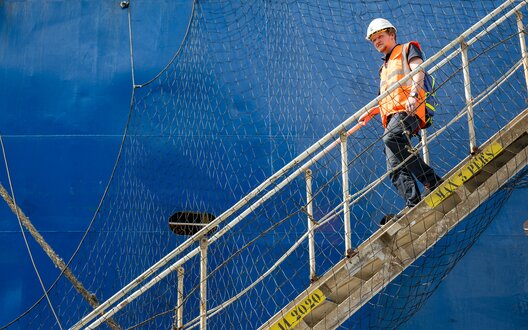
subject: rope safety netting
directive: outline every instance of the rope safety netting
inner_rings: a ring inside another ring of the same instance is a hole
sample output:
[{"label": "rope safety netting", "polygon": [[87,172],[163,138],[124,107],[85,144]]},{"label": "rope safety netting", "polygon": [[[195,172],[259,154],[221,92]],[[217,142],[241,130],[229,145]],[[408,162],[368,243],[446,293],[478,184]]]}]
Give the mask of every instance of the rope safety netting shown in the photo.
[{"label": "rope safety netting", "polygon": [[[366,25],[374,18],[383,16],[398,26],[398,42],[418,40],[427,56],[434,54],[497,7],[502,1],[453,1],[448,4],[433,1],[268,1],[256,2],[196,1],[188,33],[179,53],[157,78],[135,90],[132,110],[120,160],[106,196],[83,243],[68,267],[102,303],[189,238],[175,235],[168,226],[168,218],[177,212],[194,212],[218,216],[378,95],[380,56],[365,38]],[[250,202],[271,194],[259,206],[235,209],[208,237],[221,233],[208,248],[207,305],[209,310],[208,327],[214,329],[257,328],[310,285],[309,255],[306,241],[307,221],[306,175],[302,174],[280,183],[305,164],[299,163],[286,170],[283,176],[258,190]],[[411,318],[492,221],[515,188],[526,189],[526,170],[493,195],[359,310],[343,326],[347,328],[395,328]],[[499,25],[490,29],[493,20],[483,26],[489,32],[475,39],[468,49],[477,143],[483,143],[528,106],[516,18],[514,14]],[[379,229],[379,220],[387,213],[397,213],[405,206],[388,178],[380,180],[387,172],[383,149],[383,130],[378,116],[347,139],[352,245],[357,247]],[[449,59],[434,72],[438,102],[434,125],[426,131],[429,136],[441,131],[428,145],[431,165],[442,176],[467,157],[469,148],[467,122],[465,118],[466,105],[462,62],[459,56]],[[342,198],[341,150],[338,145],[310,166],[313,180],[313,217],[319,224],[314,232],[316,273],[321,276],[345,256]],[[178,271],[172,272],[111,317],[122,328],[170,328],[175,322],[178,292]],[[48,294],[63,325],[71,326],[93,310],[62,276]],[[185,260],[183,322],[186,328],[197,325],[200,309],[200,257]],[[42,300],[8,328],[48,329],[57,326],[48,305]],[[166,265],[170,265],[198,246],[196,242]],[[455,48],[441,55],[436,64],[447,58]],[[240,216],[240,222],[227,225]],[[340,138],[336,133],[330,142]],[[505,14],[516,2],[496,18]]]}]

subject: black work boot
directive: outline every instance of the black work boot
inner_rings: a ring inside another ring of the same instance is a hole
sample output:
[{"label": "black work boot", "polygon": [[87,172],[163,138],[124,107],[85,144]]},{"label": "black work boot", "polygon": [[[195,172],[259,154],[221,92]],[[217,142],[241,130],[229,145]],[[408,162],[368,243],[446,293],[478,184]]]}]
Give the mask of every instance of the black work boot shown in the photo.
[{"label": "black work boot", "polygon": [[388,214],[386,215],[381,219],[380,224],[381,225],[383,226],[384,225],[391,220],[396,217],[398,216],[395,214]]},{"label": "black work boot", "polygon": [[413,206],[406,206],[404,209],[397,214],[388,214],[383,217],[380,222],[381,227],[382,226],[389,222],[389,221],[394,220],[396,221],[405,215]]}]

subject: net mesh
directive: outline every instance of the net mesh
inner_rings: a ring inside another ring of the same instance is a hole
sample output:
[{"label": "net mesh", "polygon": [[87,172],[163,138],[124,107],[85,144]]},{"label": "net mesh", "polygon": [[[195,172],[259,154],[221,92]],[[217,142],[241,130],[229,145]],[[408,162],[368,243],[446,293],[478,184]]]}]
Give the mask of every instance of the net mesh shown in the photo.
[{"label": "net mesh", "polygon": [[[503,2],[490,0],[441,3],[434,1],[299,1],[226,2],[225,1],[196,1],[189,31],[180,53],[154,81],[134,91],[132,113],[120,159],[107,195],[70,267],[79,279],[102,302],[189,238],[175,235],[168,226],[168,218],[176,212],[200,212],[218,216],[326,134],[378,95],[377,73],[381,62],[371,44],[364,40],[366,25],[375,17],[384,16],[398,26],[397,41],[419,40],[427,56],[435,53]],[[208,326],[213,329],[258,328],[310,285],[309,257],[306,239],[308,213],[305,174],[285,180],[285,187],[278,187],[284,178],[302,167],[297,163],[279,179],[258,190],[251,202],[279,190],[257,207],[246,206],[234,211],[217,229],[227,231],[208,246],[207,287]],[[514,188],[526,188],[526,171],[522,172],[495,194],[484,197],[481,205],[375,296],[341,326],[345,328],[394,328],[408,320],[422,305],[499,212]],[[497,89],[474,106],[477,145],[482,144],[526,108],[526,83],[521,69],[516,71],[498,87],[497,82],[519,61],[521,52],[515,14],[498,26],[474,42],[468,49],[472,94],[476,97],[495,85]],[[398,213],[405,205],[388,178],[375,185],[370,185],[387,173],[382,141],[383,129],[378,116],[347,139],[352,246],[359,246],[379,229],[379,220],[388,213]],[[340,146],[335,147],[310,167],[313,179],[313,218],[320,223],[314,232],[316,274],[323,275],[344,257],[345,245]],[[439,104],[429,135],[443,130],[429,145],[431,163],[438,175],[444,175],[467,157],[469,151],[467,120],[452,121],[458,115],[466,116],[462,60],[457,55],[434,73]],[[111,317],[123,328],[170,328],[176,320],[178,273],[174,271]],[[62,276],[50,290],[50,297],[63,326],[72,326],[92,309]],[[200,313],[200,259],[199,255],[183,263],[184,275],[183,325],[196,327]],[[47,303],[43,299],[8,328],[52,328],[57,326]],[[239,216],[245,216],[238,224],[227,225]],[[186,252],[198,250],[198,243],[193,243]],[[435,64],[446,58],[451,52],[442,55]]]}]

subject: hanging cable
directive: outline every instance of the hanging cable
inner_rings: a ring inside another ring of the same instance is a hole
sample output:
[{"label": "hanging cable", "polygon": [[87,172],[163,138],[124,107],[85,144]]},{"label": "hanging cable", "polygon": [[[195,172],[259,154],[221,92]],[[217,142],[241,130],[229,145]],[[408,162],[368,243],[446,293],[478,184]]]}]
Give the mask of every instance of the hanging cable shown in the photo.
[{"label": "hanging cable", "polygon": [[33,255],[30,247],[21,221],[18,207],[16,201],[13,187],[10,173],[7,159],[4,145],[2,135],[0,135],[0,143],[4,160],[8,182],[15,210],[16,210],[15,215],[16,214],[18,222],[31,262],[45,296],[49,306],[53,314],[58,325],[61,330],[63,329],[61,325],[60,321],[54,309],[52,304],[37,267],[35,263]]}]

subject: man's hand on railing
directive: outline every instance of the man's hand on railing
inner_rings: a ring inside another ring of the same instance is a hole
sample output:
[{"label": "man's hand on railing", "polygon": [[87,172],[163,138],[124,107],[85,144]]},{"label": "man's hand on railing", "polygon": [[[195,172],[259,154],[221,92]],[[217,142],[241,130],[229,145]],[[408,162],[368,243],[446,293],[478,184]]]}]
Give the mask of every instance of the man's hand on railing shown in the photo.
[{"label": "man's hand on railing", "polygon": [[412,96],[410,96],[407,101],[405,106],[405,110],[407,114],[411,116],[415,115],[418,109],[419,103],[418,104],[418,99]]},{"label": "man's hand on railing", "polygon": [[372,108],[362,115],[360,117],[358,120],[358,122],[364,126],[376,115],[380,113],[379,107],[374,107]]}]

